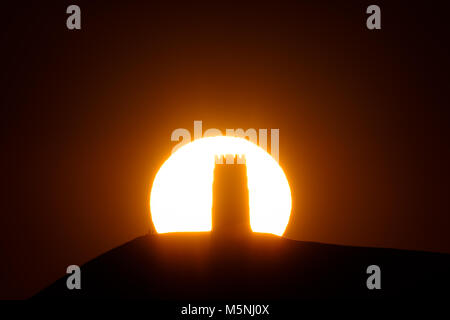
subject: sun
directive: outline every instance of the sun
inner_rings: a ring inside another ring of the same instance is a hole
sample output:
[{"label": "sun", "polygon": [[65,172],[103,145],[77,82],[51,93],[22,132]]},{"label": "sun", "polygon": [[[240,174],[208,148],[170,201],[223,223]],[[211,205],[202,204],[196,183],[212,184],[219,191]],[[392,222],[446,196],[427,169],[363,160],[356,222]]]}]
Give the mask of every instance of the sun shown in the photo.
[{"label": "sun", "polygon": [[216,156],[229,154],[244,155],[246,160],[249,195],[250,226],[253,232],[269,233],[282,236],[289,221],[292,204],[291,193],[288,181],[281,167],[270,154],[255,144],[243,138],[227,136],[218,136],[199,139],[183,146],[173,153],[161,167],[154,180],[151,191],[150,200],[151,217],[157,233],[178,232],[203,232],[212,230],[212,196],[215,160]]}]

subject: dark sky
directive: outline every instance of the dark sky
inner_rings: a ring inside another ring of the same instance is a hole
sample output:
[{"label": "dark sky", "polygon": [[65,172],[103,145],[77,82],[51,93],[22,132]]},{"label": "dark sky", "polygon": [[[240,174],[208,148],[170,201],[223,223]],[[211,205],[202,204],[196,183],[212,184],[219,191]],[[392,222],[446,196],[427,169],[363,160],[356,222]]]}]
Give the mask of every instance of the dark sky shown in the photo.
[{"label": "dark sky", "polygon": [[[64,274],[69,264],[81,264],[148,231],[151,226],[148,200],[152,180],[174,145],[169,136],[175,128],[188,128],[193,135],[193,120],[203,120],[203,128],[280,128],[280,164],[288,176],[293,196],[293,212],[285,235],[292,239],[360,246],[371,246],[446,252],[450,253],[449,162],[449,73],[449,27],[445,1],[376,1],[382,11],[382,30],[370,31],[366,28],[366,8],[373,2],[351,1],[195,2],[185,1],[180,4],[149,1],[39,1],[23,4],[10,1],[2,3],[1,34],[1,61],[2,181],[0,298],[27,298]],[[82,12],[82,30],[69,32],[66,27],[66,7],[78,3]]]}]

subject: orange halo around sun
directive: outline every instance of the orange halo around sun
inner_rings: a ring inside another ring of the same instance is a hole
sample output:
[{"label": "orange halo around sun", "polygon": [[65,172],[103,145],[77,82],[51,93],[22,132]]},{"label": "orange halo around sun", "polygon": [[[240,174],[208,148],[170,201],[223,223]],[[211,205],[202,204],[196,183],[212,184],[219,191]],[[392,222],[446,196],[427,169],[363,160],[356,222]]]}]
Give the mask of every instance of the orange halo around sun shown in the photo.
[{"label": "orange halo around sun", "polygon": [[185,145],[172,154],[161,167],[154,180],[150,197],[150,206],[152,219],[157,233],[212,231],[212,188],[214,176],[215,156],[230,154],[244,155],[246,160],[249,195],[250,225],[253,232],[269,233],[277,235],[282,235],[288,223],[292,205],[291,194],[288,181],[283,171],[277,162],[265,150],[243,138],[224,136],[218,136],[199,139]]}]

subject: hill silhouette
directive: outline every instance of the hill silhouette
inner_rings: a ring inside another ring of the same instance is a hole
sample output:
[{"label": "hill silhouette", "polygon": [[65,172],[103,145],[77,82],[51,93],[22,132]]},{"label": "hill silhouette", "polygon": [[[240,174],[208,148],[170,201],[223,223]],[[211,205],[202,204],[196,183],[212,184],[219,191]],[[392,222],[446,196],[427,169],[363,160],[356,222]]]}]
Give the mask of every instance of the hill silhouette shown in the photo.
[{"label": "hill silhouette", "polygon": [[[82,266],[82,290],[70,290],[66,289],[66,276],[60,279],[37,295],[41,297],[92,298],[96,297],[174,299],[280,299],[350,297],[358,298],[385,297],[424,297],[448,295],[450,262],[449,255],[433,253],[387,249],[342,246],[296,241],[265,234],[252,234],[225,239],[212,233],[179,234],[175,233],[140,237],[108,252]],[[373,263],[381,267],[381,290],[368,290],[366,286],[366,268]]]},{"label": "hill silhouette", "polygon": [[[82,290],[67,290],[65,277],[60,279],[37,295],[38,298],[53,297],[80,298],[150,298],[160,300],[234,300],[238,299],[253,300],[267,300],[313,298],[340,298],[425,297],[445,295],[450,283],[450,255],[402,250],[343,246],[296,241],[271,235],[250,232],[248,194],[245,165],[224,165],[216,165],[213,189],[213,232],[157,234],[140,237],[108,252],[82,266],[81,281]],[[365,272],[370,264],[381,267],[381,290],[369,290],[365,284],[369,275]]]}]

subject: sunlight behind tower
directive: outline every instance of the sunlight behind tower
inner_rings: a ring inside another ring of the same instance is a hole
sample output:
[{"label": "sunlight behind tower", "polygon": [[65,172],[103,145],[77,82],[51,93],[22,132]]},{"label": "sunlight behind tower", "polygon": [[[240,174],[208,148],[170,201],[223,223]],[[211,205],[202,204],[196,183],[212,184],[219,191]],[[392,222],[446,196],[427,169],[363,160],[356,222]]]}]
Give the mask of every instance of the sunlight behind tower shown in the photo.
[{"label": "sunlight behind tower", "polygon": [[182,147],[172,154],[159,170],[154,180],[151,192],[150,200],[151,216],[157,233],[178,232],[196,232],[212,230],[212,216],[214,169],[217,156],[228,155],[245,155],[250,216],[250,226],[252,231],[282,235],[288,223],[291,210],[291,196],[289,184],[283,171],[277,162],[263,149],[245,139],[235,137],[219,136],[205,138],[196,140]]}]

